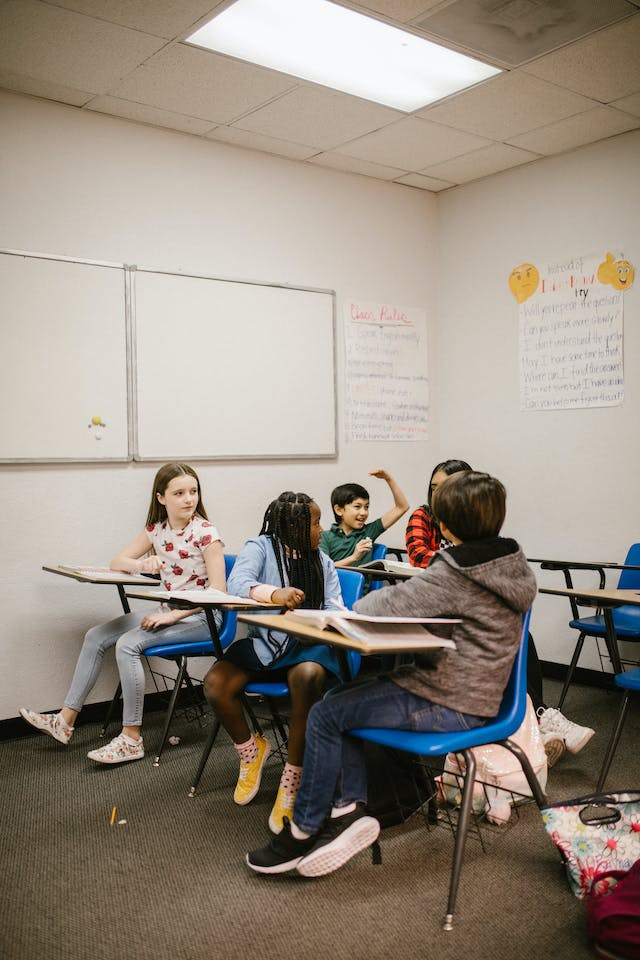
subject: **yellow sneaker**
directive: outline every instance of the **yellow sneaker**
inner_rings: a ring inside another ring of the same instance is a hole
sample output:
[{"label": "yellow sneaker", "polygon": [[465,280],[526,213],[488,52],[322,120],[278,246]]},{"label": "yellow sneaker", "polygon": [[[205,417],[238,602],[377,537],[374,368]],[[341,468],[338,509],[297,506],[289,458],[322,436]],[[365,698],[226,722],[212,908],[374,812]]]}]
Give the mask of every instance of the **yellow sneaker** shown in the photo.
[{"label": "yellow sneaker", "polygon": [[240,763],[240,770],[234,794],[234,802],[239,805],[246,805],[255,797],[259,789],[264,764],[271,751],[270,742],[258,735],[254,735],[258,748],[258,755],[252,763]]},{"label": "yellow sneaker", "polygon": [[283,828],[283,817],[286,816],[291,822],[293,819],[293,809],[297,791],[292,793],[284,790],[281,785],[278,790],[277,796],[268,821],[269,829],[275,834],[279,834]]}]

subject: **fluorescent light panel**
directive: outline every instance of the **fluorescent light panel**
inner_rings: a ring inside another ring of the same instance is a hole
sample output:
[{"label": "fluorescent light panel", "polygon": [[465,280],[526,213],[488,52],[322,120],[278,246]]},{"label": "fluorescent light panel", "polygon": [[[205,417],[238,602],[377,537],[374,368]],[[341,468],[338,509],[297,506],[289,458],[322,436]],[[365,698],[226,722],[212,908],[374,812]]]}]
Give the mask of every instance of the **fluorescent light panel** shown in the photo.
[{"label": "fluorescent light panel", "polygon": [[325,0],[237,0],[233,4],[187,38],[186,42],[254,63],[397,109],[410,112],[500,73],[499,69]]}]

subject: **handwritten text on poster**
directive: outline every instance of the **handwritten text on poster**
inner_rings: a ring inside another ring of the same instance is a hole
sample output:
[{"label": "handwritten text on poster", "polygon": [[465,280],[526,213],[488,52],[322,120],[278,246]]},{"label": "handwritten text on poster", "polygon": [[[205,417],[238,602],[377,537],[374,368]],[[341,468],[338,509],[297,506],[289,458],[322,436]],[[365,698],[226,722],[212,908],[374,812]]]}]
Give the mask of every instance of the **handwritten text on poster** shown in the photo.
[{"label": "handwritten text on poster", "polygon": [[428,409],[428,386],[425,311],[419,308],[406,308],[385,304],[371,304],[348,300],[344,306],[346,403],[346,434],[349,441],[406,441],[424,438],[427,431]]}]

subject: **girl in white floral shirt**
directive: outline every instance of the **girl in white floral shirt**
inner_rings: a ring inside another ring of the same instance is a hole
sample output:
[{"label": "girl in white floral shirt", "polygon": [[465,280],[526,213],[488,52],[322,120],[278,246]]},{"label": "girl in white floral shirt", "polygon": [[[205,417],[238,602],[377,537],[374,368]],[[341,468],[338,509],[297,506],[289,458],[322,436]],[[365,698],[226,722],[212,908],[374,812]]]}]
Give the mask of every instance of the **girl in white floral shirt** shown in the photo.
[{"label": "girl in white floral shirt", "polygon": [[[182,611],[163,604],[152,613],[127,613],[108,623],[91,628],[85,636],[70,689],[58,714],[40,714],[21,707],[20,713],[27,722],[64,744],[68,744],[73,733],[75,721],[97,679],[106,649],[115,646],[123,700],[123,731],[107,745],[89,752],[88,757],[98,763],[111,764],[143,758],[144,752],[141,730],[145,680],[141,657],[145,648],[158,644],[211,639],[204,612],[197,607]],[[189,464],[169,463],[159,469],[155,477],[145,530],[110,562],[111,570],[132,574],[159,574],[163,588],[169,591],[203,589],[210,586],[220,590],[226,590],[223,544],[217,529],[209,522],[202,502],[198,477]]]}]

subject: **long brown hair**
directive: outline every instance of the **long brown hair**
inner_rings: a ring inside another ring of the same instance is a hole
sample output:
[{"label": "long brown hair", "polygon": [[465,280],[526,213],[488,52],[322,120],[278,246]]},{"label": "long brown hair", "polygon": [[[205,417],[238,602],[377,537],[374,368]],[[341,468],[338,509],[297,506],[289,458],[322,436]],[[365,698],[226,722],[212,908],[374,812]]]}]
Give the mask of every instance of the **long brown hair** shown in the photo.
[{"label": "long brown hair", "polygon": [[208,519],[202,500],[200,481],[194,469],[188,464],[177,462],[170,462],[162,466],[157,472],[154,480],[150,503],[146,521],[147,525],[152,525],[167,519],[166,507],[158,501],[157,494],[164,495],[169,484],[174,478],[182,476],[190,476],[195,479],[198,487],[198,500],[195,513],[204,519]]}]

